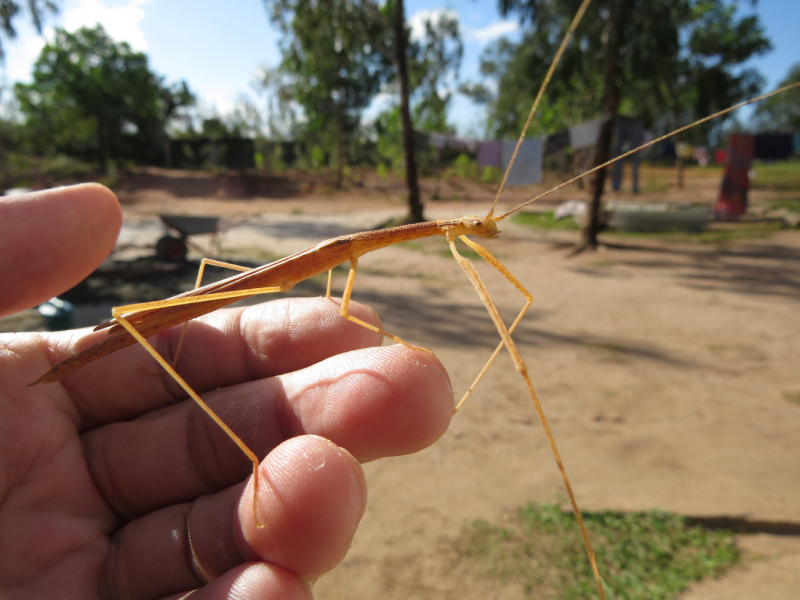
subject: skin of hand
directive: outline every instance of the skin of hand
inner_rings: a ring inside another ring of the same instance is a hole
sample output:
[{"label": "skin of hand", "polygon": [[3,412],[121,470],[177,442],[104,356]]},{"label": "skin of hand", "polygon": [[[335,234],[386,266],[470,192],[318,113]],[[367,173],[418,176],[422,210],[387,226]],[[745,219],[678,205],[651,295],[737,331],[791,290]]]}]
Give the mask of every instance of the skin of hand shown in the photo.
[{"label": "skin of hand", "polygon": [[[107,335],[83,329],[61,333],[0,334],[0,591],[7,598],[116,599],[179,598],[192,591],[192,598],[297,599],[312,597],[308,583],[341,562],[366,506],[366,482],[359,463],[417,451],[431,444],[445,431],[452,413],[452,392],[446,372],[434,356],[397,345],[381,347],[381,336],[339,317],[337,301],[320,298],[278,300],[247,308],[222,310],[190,323],[177,370],[261,459],[257,514],[266,527],[256,528],[252,515],[251,464],[223,432],[138,345],[100,359],[56,383],[26,387],[55,364]],[[35,305],[73,286],[92,272],[112,250],[121,224],[121,209],[113,193],[100,185],[89,184],[0,199],[0,316]],[[158,351],[170,361],[177,345],[180,327],[150,339]],[[353,305],[352,314],[379,327],[377,315],[365,306]]]}]

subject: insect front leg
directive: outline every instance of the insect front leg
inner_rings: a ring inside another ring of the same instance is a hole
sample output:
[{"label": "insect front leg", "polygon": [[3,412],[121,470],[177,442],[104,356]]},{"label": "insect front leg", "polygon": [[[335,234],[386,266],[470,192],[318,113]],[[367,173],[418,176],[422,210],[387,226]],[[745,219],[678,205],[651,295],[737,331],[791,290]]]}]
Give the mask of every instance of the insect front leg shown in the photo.
[{"label": "insect front leg", "polygon": [[[605,598],[601,579],[592,547],[576,500],[565,468],[544,412],[528,373],[527,368],[498,311],[478,273],[470,261],[458,253],[453,236],[447,232],[447,239],[454,257],[470,279],[496,327],[503,343],[510,353],[516,368],[524,380],[531,399],[535,407],[559,470],[578,523],[600,594],[601,598]],[[494,266],[501,264],[491,254],[476,243],[474,249],[483,255],[491,256],[490,264]],[[525,289],[519,284],[518,289]],[[503,267],[507,274],[511,274]],[[531,295],[527,293],[526,298]],[[519,321],[520,316],[515,323]]]},{"label": "insect front leg", "polygon": [[[471,240],[465,236],[460,236],[460,239],[468,246],[476,252],[499,272],[513,285],[523,294],[526,300],[525,304],[516,318],[508,329],[508,333],[511,334],[527,312],[532,303],[533,299],[532,295],[506,267],[484,247]],[[454,412],[458,411],[477,385],[505,345],[505,340],[501,341],[487,362],[465,394],[455,407]]]}]

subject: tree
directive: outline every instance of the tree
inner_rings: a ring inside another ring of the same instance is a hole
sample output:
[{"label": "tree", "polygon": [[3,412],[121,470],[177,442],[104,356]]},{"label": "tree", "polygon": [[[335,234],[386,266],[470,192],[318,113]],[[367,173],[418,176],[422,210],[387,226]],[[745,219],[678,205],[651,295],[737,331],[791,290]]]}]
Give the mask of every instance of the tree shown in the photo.
[{"label": "tree", "polygon": [[[609,160],[614,123],[618,114],[643,118],[646,126],[658,125],[672,127],[725,107],[756,92],[761,82],[755,71],[737,69],[747,58],[768,51],[770,47],[756,16],[735,18],[735,8],[717,0],[607,0],[590,6],[554,78],[542,114],[555,124],[576,109],[583,116],[601,116],[603,120],[593,165],[598,166]],[[531,72],[535,78],[529,86],[538,87],[559,39],[578,7],[578,0],[500,0],[501,12],[515,11],[534,28],[537,47],[523,50],[541,61],[541,67],[515,72],[514,77],[527,78]],[[605,168],[594,174],[592,204],[581,247],[595,248],[600,227],[600,205],[605,179]],[[496,107],[510,106],[512,115],[520,125],[523,118],[519,97],[521,85],[506,87],[501,83]],[[512,98],[501,98],[510,91]]]},{"label": "tree", "polygon": [[454,128],[446,121],[447,109],[454,91],[448,80],[454,79],[458,72],[463,54],[463,45],[460,37],[459,22],[457,16],[449,11],[441,11],[435,19],[429,18],[424,21],[424,35],[418,39],[410,38],[408,47],[409,65],[409,76],[414,126],[416,130],[426,132],[454,133]]},{"label": "tree", "polygon": [[[370,44],[370,21],[359,5],[349,0],[264,0],[272,19],[286,35],[281,45],[282,59],[279,69],[284,77],[279,83],[281,97],[296,103],[302,108],[307,136],[313,136],[317,144],[332,140],[337,158],[337,187],[341,187],[346,159],[347,138],[359,124],[361,112],[367,106],[379,89],[382,77],[380,69],[381,56]],[[281,75],[270,74],[272,81]]]},{"label": "tree", "polygon": [[[440,131],[445,125],[445,114],[450,92],[444,92],[441,83],[448,72],[457,67],[462,52],[456,20],[449,17],[426,25],[426,42],[420,45],[411,40],[402,0],[392,0],[381,5],[373,0],[263,0],[271,18],[287,36],[281,45],[283,57],[279,67],[265,72],[264,87],[270,87],[277,92],[284,122],[298,134],[296,125],[302,125],[306,136],[313,135],[317,143],[326,140],[336,147],[341,177],[346,141],[355,133],[362,111],[382,87],[396,86],[399,92],[399,111],[406,178],[409,191],[409,222],[424,220],[417,178],[414,143],[414,117],[423,128]],[[286,108],[293,102],[303,111],[299,119]]]},{"label": "tree", "polygon": [[[453,92],[447,89],[446,81],[453,72],[457,73],[463,52],[457,18],[447,12],[440,13],[436,19],[427,19],[424,23],[425,35],[420,39],[413,39],[405,18],[403,0],[388,1],[380,12],[375,7],[372,13],[377,22],[383,21],[392,34],[376,39],[375,44],[394,68],[387,76],[386,83],[399,88],[399,105],[382,113],[375,125],[380,135],[391,135],[399,131],[409,196],[409,213],[406,222],[419,222],[424,220],[423,210],[424,206],[420,197],[416,163],[415,130],[430,132],[450,132],[451,128],[446,121],[446,110]],[[378,145],[389,149],[394,144],[391,138]]]},{"label": "tree", "polygon": [[[12,40],[16,38],[16,30],[13,23],[21,11],[19,3],[14,0],[0,0],[0,30],[5,37]],[[4,188],[7,177],[7,149],[14,145],[13,129],[17,129],[10,122],[3,120],[0,123],[0,171],[2,175],[2,183]],[[36,0],[28,0],[26,4],[36,31],[41,35],[45,12],[57,13],[57,9],[54,3],[47,0],[43,2]],[[0,62],[4,62],[5,54],[1,36],[0,39]],[[5,86],[0,91],[1,98],[6,87]]]},{"label": "tree", "polygon": [[[800,131],[800,88],[795,88],[781,94],[769,98],[761,102],[755,111],[755,119],[758,126],[767,130],[787,132],[795,132]],[[779,83],[778,87],[782,87],[796,83],[800,83],[800,63],[796,63],[790,70],[787,76]]]},{"label": "tree", "polygon": [[195,101],[185,82],[169,88],[165,86],[162,78],[150,72],[146,55],[131,50],[127,43],[115,43],[99,25],[94,28],[83,28],[74,33],[56,29],[55,40],[44,47],[34,67],[33,84],[16,84],[15,90],[34,149],[44,154],[54,150],[98,161],[107,170],[110,160],[151,160],[160,153],[168,121],[174,117],[179,109]]}]

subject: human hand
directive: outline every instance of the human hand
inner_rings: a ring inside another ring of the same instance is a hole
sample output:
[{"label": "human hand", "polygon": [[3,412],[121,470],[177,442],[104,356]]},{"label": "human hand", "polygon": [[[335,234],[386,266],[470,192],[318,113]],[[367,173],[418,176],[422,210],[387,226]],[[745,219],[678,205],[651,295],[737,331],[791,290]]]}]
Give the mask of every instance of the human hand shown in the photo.
[{"label": "human hand", "polygon": [[[380,347],[381,336],[338,317],[338,305],[326,299],[280,300],[253,307],[220,311],[189,325],[178,371],[262,460],[257,512],[266,527],[258,529],[253,520],[249,462],[226,435],[179,388],[141,347],[133,346],[97,361],[56,383],[26,387],[55,364],[106,335],[82,330],[50,334],[2,334],[0,344],[0,583],[8,594],[26,598],[174,598],[197,588],[193,598],[310,598],[309,582],[343,559],[366,505],[366,484],[358,462],[417,451],[435,441],[447,427],[452,411],[452,395],[445,371],[432,355],[398,346]],[[72,286],[90,273],[113,248],[121,218],[114,194],[95,184],[0,200],[0,315],[37,304]],[[181,333],[178,327],[150,340],[169,360]],[[361,320],[380,325],[373,311],[353,304],[350,311]]]}]

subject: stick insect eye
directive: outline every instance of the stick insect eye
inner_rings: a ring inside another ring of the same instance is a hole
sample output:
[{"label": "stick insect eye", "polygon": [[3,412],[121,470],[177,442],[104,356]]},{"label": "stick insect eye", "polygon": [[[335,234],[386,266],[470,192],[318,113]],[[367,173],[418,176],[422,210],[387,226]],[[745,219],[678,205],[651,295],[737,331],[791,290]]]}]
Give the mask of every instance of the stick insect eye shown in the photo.
[{"label": "stick insect eye", "polygon": [[474,226],[480,226],[480,221],[476,221],[478,220],[472,222],[473,227]]}]

